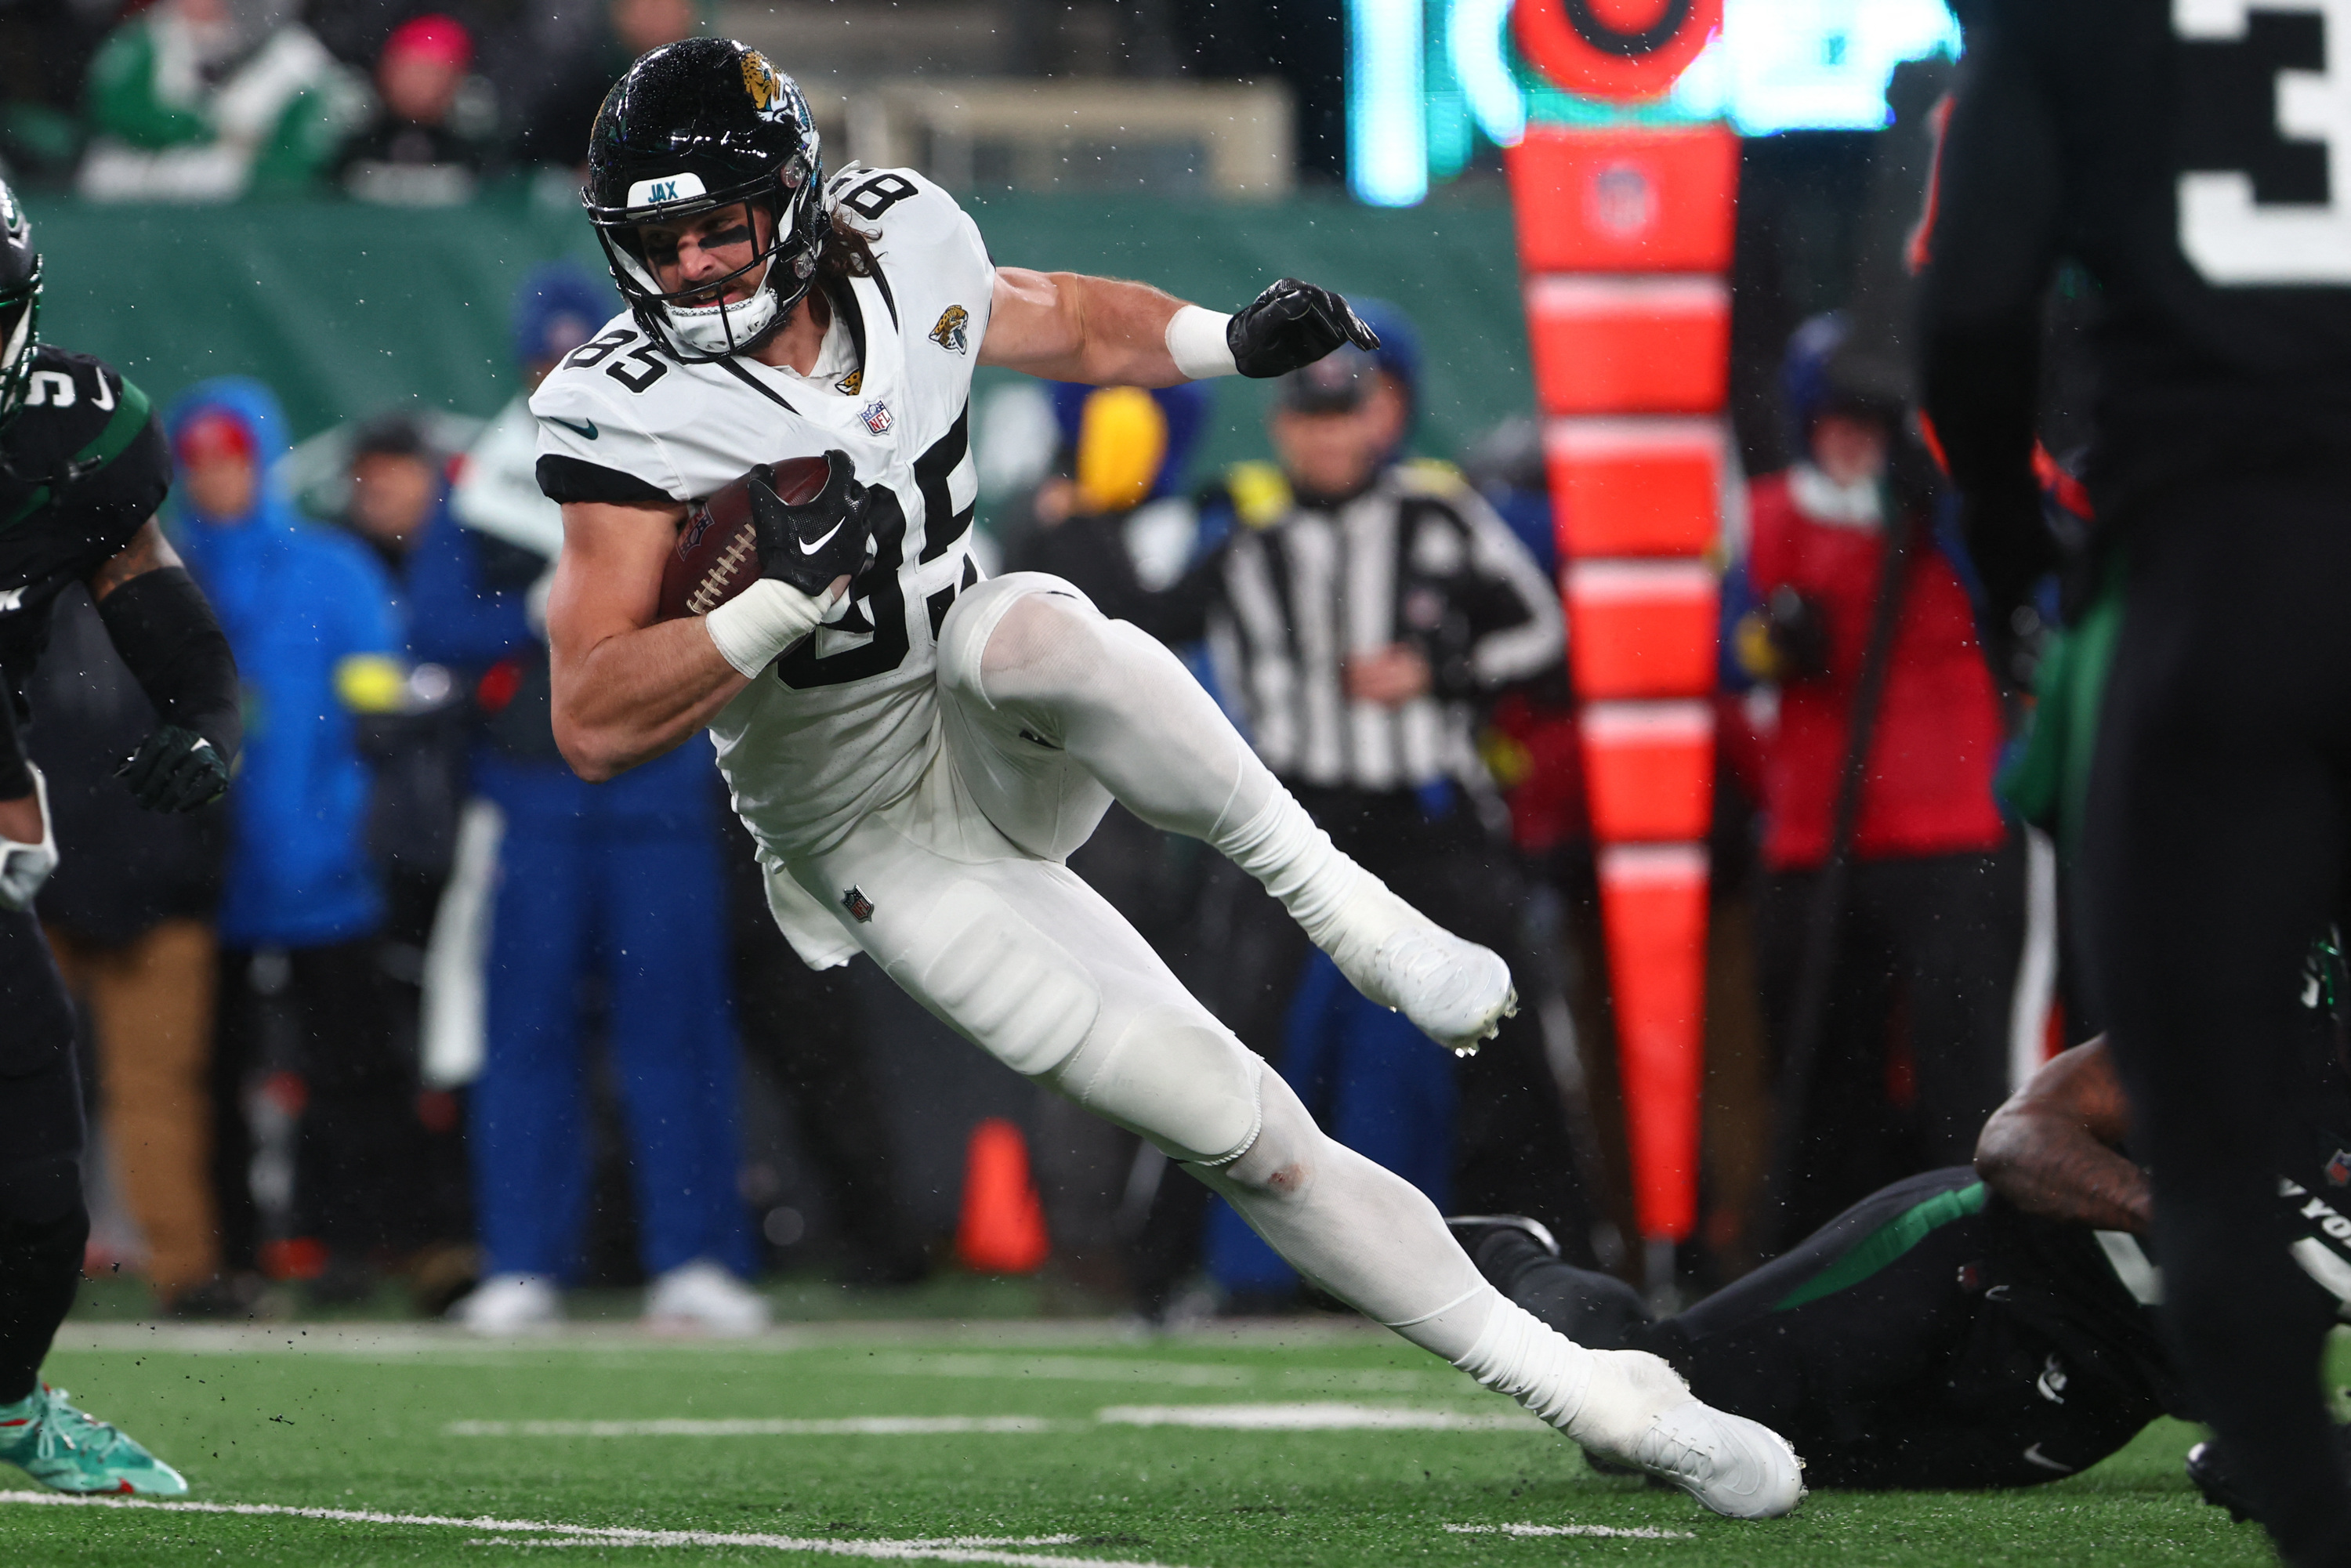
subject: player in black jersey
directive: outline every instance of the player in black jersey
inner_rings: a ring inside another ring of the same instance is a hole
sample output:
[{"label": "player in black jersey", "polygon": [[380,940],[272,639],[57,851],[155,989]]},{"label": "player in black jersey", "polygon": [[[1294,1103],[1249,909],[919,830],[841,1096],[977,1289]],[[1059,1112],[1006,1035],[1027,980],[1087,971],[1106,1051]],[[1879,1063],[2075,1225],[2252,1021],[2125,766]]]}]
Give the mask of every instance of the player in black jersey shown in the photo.
[{"label": "player in black jersey", "polygon": [[[2146,1173],[2122,1151],[2126,1110],[2112,1057],[2101,1039],[2053,1058],[1985,1124],[1973,1166],[1924,1173],[1876,1193],[1792,1250],[1682,1313],[1656,1322],[1630,1286],[1559,1261],[1541,1227],[1511,1216],[1452,1220],[1482,1272],[1521,1306],[1582,1343],[1647,1350],[1670,1361],[1701,1400],[1769,1425],[1800,1446],[1813,1487],[1938,1489],[2026,1486],[2074,1473],[2114,1453],[2158,1415],[2198,1416],[2176,1375],[2157,1320],[2163,1280],[2144,1245],[2154,1209]],[[2303,1028],[2304,1094],[2294,1154],[2271,1183],[2270,1209],[2286,1234],[2290,1304],[2321,1316],[2351,1306],[2351,1089],[2327,1010],[2314,1008]]]},{"label": "player in black jersey", "polygon": [[2167,1318],[2184,1385],[2221,1438],[2284,1554],[2295,1563],[2351,1563],[2351,1490],[2329,1431],[2315,1375],[2327,1312],[2300,1287],[2274,1199],[2274,1173],[2294,1158],[2290,988],[2306,935],[2340,907],[2351,816],[2351,8],[2339,0],[1975,0],[1960,6],[1968,39],[1917,249],[1924,405],[1963,497],[1966,532],[1987,590],[1990,643],[2005,638],[2034,578],[2053,560],[2030,474],[2042,297],[2059,259],[2075,261],[2101,296],[2090,345],[2099,384],[2087,480],[2105,546],[2125,556],[2124,617],[2088,788],[2081,883],[2088,977],[2131,1106],[2135,1150],[2155,1173],[2155,1239],[2166,1261]]},{"label": "player in black jersey", "polygon": [[57,857],[40,776],[25,754],[18,728],[29,716],[23,685],[46,646],[53,601],[69,582],[85,584],[116,649],[153,705],[161,720],[120,771],[139,803],[157,810],[189,810],[214,800],[226,789],[242,735],[235,662],[209,606],[153,521],[170,483],[169,457],[141,392],[100,361],[41,345],[37,330],[41,265],[14,194],[0,183],[0,1457],[61,1491],[173,1494],[186,1491],[184,1479],[120,1431],[83,1414],[39,1380],[38,1368],[74,1295],[89,1226],[81,1188],[82,1122],[70,1004],[30,906]]}]

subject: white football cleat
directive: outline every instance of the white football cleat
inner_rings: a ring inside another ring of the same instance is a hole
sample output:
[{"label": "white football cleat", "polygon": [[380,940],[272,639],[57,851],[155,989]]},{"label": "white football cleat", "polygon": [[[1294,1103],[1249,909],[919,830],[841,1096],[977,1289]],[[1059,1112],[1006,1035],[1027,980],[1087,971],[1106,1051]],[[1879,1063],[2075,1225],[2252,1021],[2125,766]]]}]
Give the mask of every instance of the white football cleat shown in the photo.
[{"label": "white football cleat", "polygon": [[1685,1491],[1718,1515],[1745,1519],[1774,1518],[1791,1512],[1804,1496],[1801,1460],[1784,1438],[1758,1422],[1713,1408],[1692,1396],[1681,1377],[1662,1359],[1643,1351],[1595,1351],[1592,1381],[1576,1417],[1565,1427],[1568,1434],[1598,1458],[1653,1476]]},{"label": "white football cleat", "polygon": [[1516,1014],[1517,996],[1505,961],[1489,949],[1459,937],[1435,924],[1366,872],[1342,908],[1327,952],[1353,986],[1370,999],[1402,1013],[1434,1040],[1462,1056],[1471,1054],[1498,1030],[1501,1019]]},{"label": "white football cleat", "polygon": [[490,1276],[450,1309],[450,1316],[473,1333],[488,1336],[516,1335],[550,1331],[563,1321],[560,1295],[551,1281],[541,1276],[510,1273]]},{"label": "white football cleat", "polygon": [[769,1326],[770,1312],[768,1301],[720,1265],[705,1260],[698,1260],[661,1273],[648,1288],[643,1324],[652,1332],[741,1336],[757,1334]]}]

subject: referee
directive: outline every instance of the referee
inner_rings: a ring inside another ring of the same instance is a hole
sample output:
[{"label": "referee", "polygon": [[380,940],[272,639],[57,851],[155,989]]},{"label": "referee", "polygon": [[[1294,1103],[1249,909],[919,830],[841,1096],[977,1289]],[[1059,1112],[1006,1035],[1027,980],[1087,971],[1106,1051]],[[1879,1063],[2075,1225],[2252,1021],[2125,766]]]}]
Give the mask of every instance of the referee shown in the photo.
[{"label": "referee", "polygon": [[[1556,591],[1507,525],[1450,469],[1394,461],[1411,418],[1409,386],[1371,354],[1348,346],[1282,379],[1270,427],[1280,472],[1249,465],[1229,483],[1233,531],[1169,591],[1105,609],[1178,645],[1207,636],[1220,686],[1263,759],[1342,848],[1434,921],[1515,959],[1523,887],[1512,852],[1489,833],[1480,810],[1494,794],[1472,740],[1479,701],[1560,667],[1565,634]],[[1564,1118],[1531,1007],[1475,1056],[1456,1066],[1454,1207],[1533,1210],[1578,1242],[1591,1230],[1569,1178]],[[1311,949],[1274,902],[1238,885],[1207,895],[1220,972],[1211,988],[1222,1017],[1257,1051],[1281,1061],[1289,1012]]]},{"label": "referee", "polygon": [[1978,0],[1963,8],[1967,51],[1917,247],[1925,267],[1920,320],[1926,410],[1964,497],[1968,536],[1984,580],[1995,659],[2033,580],[2052,563],[2030,473],[2043,291],[2061,256],[2078,263],[2099,289],[2097,437],[2087,476],[2104,547],[2123,554],[2124,620],[2100,718],[2084,846],[2085,953],[2132,1109],[2132,1155],[2154,1172],[2155,1239],[2179,1368],[2285,1558],[2297,1564],[2351,1563],[2351,1498],[2316,1381],[2327,1311],[2296,1286],[2273,1177],[2314,1134],[2291,1091],[2297,976],[2309,933],[2339,915],[2351,815],[2351,125],[2343,75],[2351,24],[2342,5]]}]

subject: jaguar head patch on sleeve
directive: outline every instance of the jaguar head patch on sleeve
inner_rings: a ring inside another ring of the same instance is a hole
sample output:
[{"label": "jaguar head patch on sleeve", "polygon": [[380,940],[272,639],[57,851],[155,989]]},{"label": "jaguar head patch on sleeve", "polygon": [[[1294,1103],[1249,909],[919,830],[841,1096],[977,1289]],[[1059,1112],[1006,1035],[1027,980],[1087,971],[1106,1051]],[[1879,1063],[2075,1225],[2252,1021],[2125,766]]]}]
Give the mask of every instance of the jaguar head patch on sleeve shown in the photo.
[{"label": "jaguar head patch on sleeve", "polygon": [[968,352],[967,332],[968,312],[959,305],[949,305],[927,337],[945,350],[958,354],[965,354]]}]

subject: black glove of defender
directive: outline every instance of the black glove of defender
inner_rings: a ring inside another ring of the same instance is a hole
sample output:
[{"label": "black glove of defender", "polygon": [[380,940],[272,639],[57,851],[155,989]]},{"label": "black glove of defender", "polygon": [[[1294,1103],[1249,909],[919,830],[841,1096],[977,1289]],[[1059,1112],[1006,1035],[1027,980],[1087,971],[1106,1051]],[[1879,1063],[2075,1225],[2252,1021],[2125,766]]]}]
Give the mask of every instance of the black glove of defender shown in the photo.
[{"label": "black glove of defender", "polygon": [[763,464],[746,476],[750,514],[763,577],[778,580],[812,597],[820,597],[841,576],[856,577],[864,568],[872,550],[869,490],[854,477],[852,461],[846,453],[834,449],[824,454],[830,470],[824,486],[813,499],[798,505],[783,500],[773,488],[773,469]]},{"label": "black glove of defender", "polygon": [[1765,602],[1765,627],[1776,665],[1774,679],[1792,681],[1819,677],[1829,672],[1830,641],[1827,625],[1818,602],[1784,582],[1772,589]]},{"label": "black glove of defender", "polygon": [[168,723],[158,726],[116,769],[141,808],[159,812],[185,812],[210,803],[224,795],[230,781],[228,768],[210,741],[188,728]]},{"label": "black glove of defender", "polygon": [[1240,375],[1261,379],[1280,376],[1322,358],[1348,341],[1366,351],[1378,348],[1381,340],[1338,294],[1292,278],[1282,278],[1264,290],[1256,300],[1232,317],[1227,326],[1227,340]]}]

